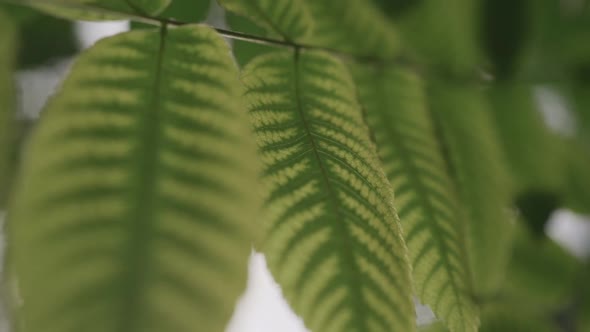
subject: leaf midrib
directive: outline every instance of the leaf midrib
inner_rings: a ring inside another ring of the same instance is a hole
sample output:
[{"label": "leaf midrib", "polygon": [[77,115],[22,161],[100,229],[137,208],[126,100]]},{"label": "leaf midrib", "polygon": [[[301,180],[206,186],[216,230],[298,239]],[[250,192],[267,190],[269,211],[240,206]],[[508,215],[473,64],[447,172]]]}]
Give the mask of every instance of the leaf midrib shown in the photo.
[{"label": "leaf midrib", "polygon": [[139,331],[138,321],[142,309],[145,284],[149,274],[149,269],[154,230],[156,198],[156,182],[161,131],[160,120],[161,96],[161,86],[163,62],[166,46],[167,26],[163,25],[160,30],[159,46],[157,55],[152,97],[145,114],[140,114],[140,120],[137,152],[137,162],[135,166],[137,170],[137,183],[131,183],[136,189],[131,191],[132,206],[130,210],[129,220],[130,236],[129,245],[127,249],[128,255],[125,260],[126,267],[124,275],[128,283],[125,290],[124,306],[121,311],[122,316],[118,327],[120,332]]},{"label": "leaf midrib", "polygon": [[[360,271],[355,260],[351,245],[352,241],[344,223],[345,218],[340,211],[339,204],[336,198],[337,194],[330,182],[330,178],[327,170],[319,154],[319,148],[316,143],[302,104],[300,70],[300,49],[296,48],[294,54],[294,84],[297,109],[300,116],[306,133],[309,138],[310,145],[312,146],[313,155],[316,160],[322,176],[322,181],[328,194],[329,205],[333,211],[333,215],[337,218],[333,228],[338,231],[344,240],[343,242],[347,243],[340,252],[341,256],[345,256],[346,262],[343,264],[348,264],[350,273],[354,276],[350,280],[359,280]],[[364,331],[368,330],[365,318],[366,318],[365,309],[367,305],[361,292],[359,285],[354,285],[354,287],[350,287],[350,301],[355,308],[354,313],[363,319],[351,319],[357,325],[358,331]]]},{"label": "leaf midrib", "polygon": [[[436,242],[442,260],[448,275],[455,298],[460,301],[459,289],[452,271],[453,271],[447,251],[449,249],[441,235],[442,229],[437,222],[436,210],[430,200],[430,196],[427,189],[420,176],[415,163],[413,159],[409,157],[411,153],[411,149],[407,148],[404,143],[403,135],[399,133],[396,127],[391,125],[386,116],[382,124],[386,127],[392,138],[390,143],[397,146],[400,151],[399,155],[408,172],[408,181],[414,184],[418,199],[423,207],[426,216],[421,220],[430,225],[429,232]],[[384,83],[384,74],[375,72],[381,82],[378,86],[382,95],[389,92],[383,91]],[[464,331],[466,327],[464,319],[465,315],[463,305],[459,305],[459,314],[462,319],[461,321]],[[459,244],[460,249],[465,247],[461,244]],[[424,288],[421,297],[424,298]]]}]

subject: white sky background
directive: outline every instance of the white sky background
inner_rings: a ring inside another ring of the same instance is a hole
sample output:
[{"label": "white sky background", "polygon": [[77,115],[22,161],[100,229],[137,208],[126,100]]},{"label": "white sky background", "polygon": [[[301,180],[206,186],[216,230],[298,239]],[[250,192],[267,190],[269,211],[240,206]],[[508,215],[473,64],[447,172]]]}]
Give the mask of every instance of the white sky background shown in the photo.
[{"label": "white sky background", "polygon": [[[307,332],[302,321],[292,311],[282,296],[279,288],[268,271],[263,255],[254,252],[250,259],[248,285],[246,291],[238,301],[234,315],[228,325],[226,332]],[[18,85],[22,91],[26,91],[28,95],[20,101],[21,109],[26,116],[35,118],[47,98],[53,93],[57,85],[69,66],[70,61],[66,60],[51,66],[19,72],[17,76]],[[547,231],[553,238],[578,256],[587,256],[590,249],[590,222],[568,211],[560,210],[555,213],[548,224]],[[112,34],[127,30],[128,22],[116,22],[96,23],[84,22],[78,24],[78,30],[81,46],[87,48],[99,39]],[[572,129],[570,122],[551,115],[551,111],[545,112],[549,108],[563,109],[566,107],[550,88],[542,87],[534,91],[535,95],[540,104],[546,105],[542,108],[552,125],[558,127],[561,120],[563,130],[569,133]],[[417,306],[418,315],[420,323],[426,323],[433,320],[433,315],[427,307]],[[0,332],[8,332],[2,321],[2,314],[0,309]],[[3,242],[0,236],[0,257],[2,253]],[[2,214],[0,210],[0,224],[2,221]],[[558,113],[563,113],[561,109]],[[0,260],[0,269],[2,265]]]}]

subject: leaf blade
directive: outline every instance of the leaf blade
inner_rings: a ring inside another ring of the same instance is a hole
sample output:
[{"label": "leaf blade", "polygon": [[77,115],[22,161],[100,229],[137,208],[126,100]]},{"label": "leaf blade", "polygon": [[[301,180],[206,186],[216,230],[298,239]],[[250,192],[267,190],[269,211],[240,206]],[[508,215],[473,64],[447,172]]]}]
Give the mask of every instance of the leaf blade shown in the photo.
[{"label": "leaf blade", "polygon": [[425,91],[418,76],[407,70],[392,68],[377,68],[356,66],[354,71],[362,103],[366,111],[368,122],[374,133],[380,155],[396,196],[396,207],[400,217],[413,268],[414,286],[422,303],[428,304],[439,318],[453,331],[476,331],[479,324],[477,308],[471,299],[471,277],[463,239],[466,231],[465,219],[460,210],[453,183],[439,145],[430,113],[427,108]]},{"label": "leaf blade", "polygon": [[393,58],[399,55],[402,47],[397,29],[374,4],[369,1],[355,0],[325,0],[321,1],[305,0],[314,20],[314,30],[307,40],[308,43],[343,51],[362,56],[385,58]]},{"label": "leaf blade", "polygon": [[188,26],[164,32],[134,31],[101,41],[80,58],[63,86],[62,92],[53,99],[32,139],[9,221],[13,260],[25,306],[20,309],[20,321],[31,331],[193,331],[195,326],[210,331],[222,331],[231,314],[233,305],[245,285],[247,264],[253,231],[249,224],[256,213],[257,197],[250,192],[256,185],[256,155],[245,115],[238,103],[241,95],[237,72],[224,41],[210,28]]},{"label": "leaf blade", "polygon": [[468,220],[467,247],[473,275],[475,295],[486,297],[494,294],[505,274],[511,246],[513,227],[513,217],[509,208],[513,192],[512,181],[506,168],[506,163],[487,108],[486,100],[479,89],[457,84],[435,82],[430,87],[429,98],[436,124],[439,128],[451,168],[451,172],[457,184],[461,203],[465,206]]},{"label": "leaf blade", "polygon": [[302,39],[310,33],[313,22],[306,6],[301,1],[283,0],[218,0],[227,10],[249,18],[256,24],[281,37],[287,41],[296,41]]},{"label": "leaf blade", "polygon": [[284,52],[259,56],[247,66],[243,75],[250,107],[250,114],[258,137],[259,147],[266,165],[265,180],[269,184],[267,203],[267,233],[262,247],[268,259],[269,266],[295,311],[302,316],[310,329],[318,331],[388,331],[392,328],[412,332],[415,328],[409,269],[397,217],[391,203],[392,193],[380,166],[354,93],[354,85],[344,66],[328,55],[318,52],[291,53]]}]

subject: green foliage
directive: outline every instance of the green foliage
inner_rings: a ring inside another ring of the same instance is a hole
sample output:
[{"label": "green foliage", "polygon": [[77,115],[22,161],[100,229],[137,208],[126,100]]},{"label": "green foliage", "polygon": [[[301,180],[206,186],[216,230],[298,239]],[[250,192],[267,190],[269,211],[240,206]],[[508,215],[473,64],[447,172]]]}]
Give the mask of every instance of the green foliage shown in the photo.
[{"label": "green foliage", "polygon": [[451,167],[451,172],[456,178],[462,203],[467,211],[468,221],[467,244],[477,295],[485,297],[494,293],[503,276],[510,252],[510,245],[513,221],[508,209],[512,192],[509,174],[505,168],[504,160],[482,92],[475,87],[435,82],[430,87],[430,106],[433,110],[435,120],[439,127],[444,151],[448,157]]},{"label": "green foliage", "polygon": [[20,33],[20,40],[22,40],[18,58],[19,63],[19,67],[32,67],[49,63],[54,60],[73,55],[78,51],[78,47],[73,25],[71,22],[54,18],[46,15],[38,15],[36,18],[21,26]]},{"label": "green foliage", "polygon": [[308,9],[301,1],[279,0],[218,0],[223,6],[229,10],[248,17],[261,26],[273,33],[288,41],[300,40],[309,34],[312,22]]},{"label": "green foliage", "polygon": [[[0,17],[0,194],[9,192],[7,217],[8,272],[16,332],[222,331],[245,284],[246,264],[252,245],[263,251],[273,274],[293,309],[313,332],[449,331],[453,332],[550,331],[576,324],[579,332],[589,329],[587,267],[545,236],[545,225],[554,209],[565,207],[590,214],[590,118],[588,113],[590,9],[589,1],[529,0],[339,0],[219,0],[230,28],[189,25],[206,19],[210,0],[21,0],[0,0],[7,13]],[[48,18],[45,13],[75,20],[129,19],[136,30],[101,41],[81,55],[27,138],[28,124],[15,113],[14,64],[36,65],[75,51],[72,23]],[[546,82],[568,92],[568,104],[576,113],[576,131],[567,139],[549,129],[530,96],[533,85]],[[417,328],[412,296],[433,308],[437,322]]]},{"label": "green foliage", "polygon": [[478,31],[478,7],[479,1],[465,0],[449,0],[445,1],[435,0],[420,0],[394,19],[398,24],[403,39],[408,43],[407,47],[413,49],[417,57],[423,62],[428,63],[454,75],[462,75],[472,73],[480,60],[481,56],[477,41]]},{"label": "green foliage", "polygon": [[354,84],[345,67],[331,56],[317,52],[281,52],[258,57],[245,68],[243,76],[249,102],[249,111],[258,139],[261,156],[265,164],[264,180],[268,185],[266,224],[267,233],[262,248],[268,259],[269,266],[295,311],[303,317],[308,327],[315,331],[365,331],[414,330],[414,325],[409,268],[399,222],[392,204],[392,192],[379,166],[379,161],[354,92]]},{"label": "green foliage", "polygon": [[308,40],[312,44],[327,47],[362,56],[385,58],[391,58],[399,54],[401,46],[400,38],[393,24],[387,20],[385,15],[368,1],[364,0],[304,0],[311,12],[314,19],[314,32]]},{"label": "green foliage", "polygon": [[91,21],[98,20],[104,20],[123,19],[129,14],[145,14],[154,15],[159,13],[163,10],[170,4],[172,0],[26,0],[31,2],[36,8],[43,10],[51,14],[73,20],[87,20]]},{"label": "green foliage", "polygon": [[[268,52],[273,49],[267,45],[249,42],[236,39],[232,41],[232,50],[237,62],[243,67],[258,55]],[[227,21],[232,30],[255,35],[265,35],[265,30],[251,22],[251,21],[244,17],[228,12],[226,16]]]},{"label": "green foliage", "polygon": [[233,305],[244,287],[257,198],[252,192],[256,177],[255,146],[250,141],[246,115],[240,105],[238,75],[223,41],[210,28],[193,26],[169,30],[131,32],[102,41],[80,57],[58,95],[51,100],[30,143],[10,215],[11,258],[17,271],[20,293],[25,304],[19,311],[18,326],[29,331],[65,332],[70,331],[193,331],[196,326],[203,331],[221,331],[231,314]]},{"label": "green foliage", "polygon": [[415,74],[406,70],[358,67],[356,76],[363,105],[366,109],[368,122],[373,129],[383,164],[396,194],[395,204],[400,216],[412,263],[415,288],[422,302],[429,305],[440,318],[446,321],[452,331],[476,331],[478,324],[477,309],[471,299],[471,283],[464,239],[466,229],[465,218],[459,208],[457,196],[444,159],[427,105],[423,84]]},{"label": "green foliage", "polygon": [[[493,106],[490,113],[494,119],[495,125],[514,176],[516,190],[521,193],[531,189],[541,191],[558,192],[563,183],[564,163],[565,156],[560,141],[555,133],[550,132],[543,120],[542,115],[538,110],[533,99],[533,92],[530,86],[516,83],[501,83],[494,86],[488,93]],[[552,158],[546,158],[549,154]]]},{"label": "green foliage", "polygon": [[12,73],[15,65],[16,45],[16,30],[10,19],[0,10],[0,207],[3,206],[6,191],[9,184],[9,162],[12,149],[12,132],[14,120],[14,89],[12,79]]}]

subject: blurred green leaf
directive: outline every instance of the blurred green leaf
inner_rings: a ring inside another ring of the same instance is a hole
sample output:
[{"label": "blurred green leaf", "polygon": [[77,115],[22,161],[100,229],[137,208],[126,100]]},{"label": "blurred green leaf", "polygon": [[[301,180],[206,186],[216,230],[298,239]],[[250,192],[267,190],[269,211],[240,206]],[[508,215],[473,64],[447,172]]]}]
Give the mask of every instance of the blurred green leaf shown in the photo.
[{"label": "blurred green leaf", "polygon": [[508,209],[513,192],[512,183],[500,143],[495,131],[485,96],[481,90],[476,87],[441,81],[432,81],[429,91],[429,103],[441,134],[442,144],[451,168],[451,174],[457,182],[462,204],[466,210],[468,221],[467,244],[476,295],[486,296],[495,292],[504,276],[510,253],[513,225],[513,219]]},{"label": "blurred green leaf", "polygon": [[314,20],[314,26],[313,33],[306,39],[307,43],[371,58],[394,58],[400,55],[403,45],[398,29],[376,5],[367,0],[303,0],[307,5]]},{"label": "blurred green leaf", "polygon": [[10,161],[12,152],[14,148],[12,145],[14,125],[15,103],[15,91],[13,81],[13,72],[15,68],[17,41],[17,36],[16,29],[10,18],[0,9],[0,207],[1,209],[4,205],[11,181],[10,174]]},{"label": "blurred green leaf", "polygon": [[[231,41],[233,53],[238,63],[242,66],[244,66],[257,56],[276,49],[276,48],[269,46],[235,39]],[[265,30],[253,23],[247,18],[229,12],[225,14],[228,24],[233,31],[254,35],[263,36],[266,34]]]},{"label": "blurred green leaf", "polygon": [[78,51],[78,43],[73,22],[43,14],[37,10],[22,6],[5,4],[1,4],[0,9],[4,9],[13,21],[17,23],[17,32],[19,43],[17,62],[18,68],[23,69],[35,67],[50,63],[55,60],[73,55]]},{"label": "blurred green leaf", "polygon": [[314,22],[312,20],[309,10],[304,1],[282,0],[217,0],[226,10],[248,18],[253,22],[261,27],[265,28],[270,34],[277,36],[286,41],[300,41],[310,34]]},{"label": "blurred green leaf", "polygon": [[480,49],[478,38],[478,1],[468,0],[422,0],[394,20],[397,26],[401,29],[403,40],[413,48],[421,61],[434,66],[452,75],[468,75],[474,73],[481,61]]},{"label": "blurred green leaf", "polygon": [[517,193],[536,192],[547,192],[558,193],[563,182],[565,152],[561,142],[562,138],[548,128],[534,101],[532,88],[530,85],[516,82],[498,82],[489,88],[488,94],[492,107],[490,111],[496,128],[512,172],[515,183]]},{"label": "blurred green leaf", "polygon": [[453,331],[476,331],[479,324],[479,313],[472,296],[472,283],[465,240],[466,219],[458,200],[456,187],[452,180],[428,106],[424,83],[414,72],[394,67],[376,67],[359,65],[352,68],[368,123],[373,132],[383,166],[395,193],[395,203],[401,222],[412,266],[414,289],[421,302],[429,306],[436,315]]},{"label": "blurred green leaf", "polygon": [[24,305],[15,304],[15,324],[21,330],[51,332],[70,332],[223,331],[233,311],[234,304],[246,285],[247,264],[254,236],[259,197],[256,192],[258,174],[256,149],[241,99],[243,90],[239,82],[239,75],[223,39],[213,29],[194,25],[159,31],[132,31],[102,40],[80,56],[59,91],[50,101],[29,141],[11,205],[7,232],[11,240],[10,261]]}]

